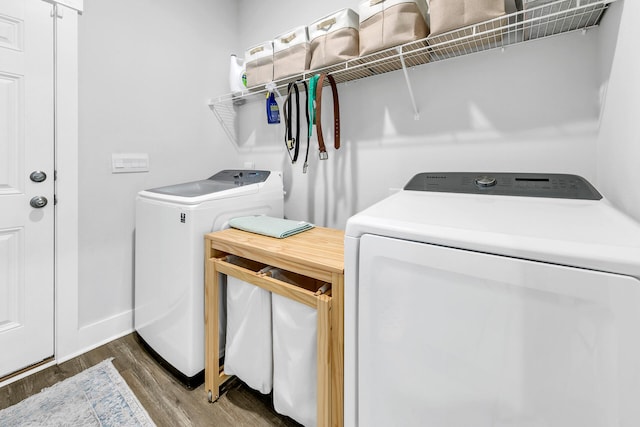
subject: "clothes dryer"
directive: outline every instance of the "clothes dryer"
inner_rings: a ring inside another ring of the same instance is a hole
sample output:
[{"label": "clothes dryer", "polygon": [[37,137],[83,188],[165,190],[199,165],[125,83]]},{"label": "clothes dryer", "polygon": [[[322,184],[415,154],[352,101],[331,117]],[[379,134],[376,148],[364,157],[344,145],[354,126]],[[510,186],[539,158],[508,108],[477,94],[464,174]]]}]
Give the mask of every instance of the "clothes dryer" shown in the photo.
[{"label": "clothes dryer", "polygon": [[494,427],[499,426],[530,427],[557,426],[567,427],[640,426],[640,337],[640,224],[617,210],[587,182],[578,176],[545,174],[425,173],[416,175],[402,190],[347,220],[345,244],[345,426],[385,426]]},{"label": "clothes dryer", "polygon": [[[253,170],[222,170],[208,179],[141,191],[136,198],[134,327],[143,343],[158,360],[189,387],[194,387],[203,381],[204,359],[204,234],[228,227],[229,219],[240,216],[264,214],[275,217],[283,217],[283,182],[281,172]],[[220,352],[223,353],[225,344],[225,298],[220,298]]]}]

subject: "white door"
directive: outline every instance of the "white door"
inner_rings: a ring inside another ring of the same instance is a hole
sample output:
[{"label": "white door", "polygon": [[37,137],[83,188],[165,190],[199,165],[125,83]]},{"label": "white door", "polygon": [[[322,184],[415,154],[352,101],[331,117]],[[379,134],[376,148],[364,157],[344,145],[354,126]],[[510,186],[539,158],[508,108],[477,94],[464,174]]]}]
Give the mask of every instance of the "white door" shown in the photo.
[{"label": "white door", "polygon": [[517,427],[563,427],[640,426],[640,379],[638,326],[640,322],[640,281],[631,277],[449,248],[365,234],[361,239],[359,266],[358,311],[358,410],[360,426]]},{"label": "white door", "polygon": [[54,204],[53,87],[53,21],[50,4],[40,0],[0,0],[0,378],[51,357],[54,353]]}]

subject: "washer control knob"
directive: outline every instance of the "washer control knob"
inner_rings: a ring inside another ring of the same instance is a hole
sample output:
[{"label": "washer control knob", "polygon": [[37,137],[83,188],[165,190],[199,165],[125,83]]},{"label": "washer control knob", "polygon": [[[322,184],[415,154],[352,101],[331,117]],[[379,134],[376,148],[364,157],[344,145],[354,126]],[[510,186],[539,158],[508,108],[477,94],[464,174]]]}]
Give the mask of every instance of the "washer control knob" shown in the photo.
[{"label": "washer control knob", "polygon": [[485,176],[480,176],[476,177],[475,182],[478,187],[483,188],[491,187],[496,185],[497,181],[495,177],[489,176],[483,175]]}]

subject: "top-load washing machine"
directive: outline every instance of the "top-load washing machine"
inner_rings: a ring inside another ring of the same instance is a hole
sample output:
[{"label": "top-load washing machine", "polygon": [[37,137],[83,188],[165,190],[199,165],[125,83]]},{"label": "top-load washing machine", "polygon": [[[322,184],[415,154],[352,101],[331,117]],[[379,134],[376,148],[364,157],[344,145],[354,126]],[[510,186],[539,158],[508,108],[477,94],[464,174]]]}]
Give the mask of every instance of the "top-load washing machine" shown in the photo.
[{"label": "top-load washing machine", "polygon": [[[190,388],[204,381],[204,234],[229,227],[227,222],[234,217],[263,214],[275,217],[283,217],[283,182],[281,172],[253,170],[224,170],[204,180],[141,191],[136,198],[135,265],[135,300],[134,327],[147,348],[159,361]],[[225,312],[224,298],[220,298],[220,350],[224,351]]]},{"label": "top-load washing machine", "polygon": [[612,207],[587,181],[572,175],[523,174],[419,173],[402,190],[347,220],[345,244],[345,426],[534,427],[640,427],[640,224]]}]

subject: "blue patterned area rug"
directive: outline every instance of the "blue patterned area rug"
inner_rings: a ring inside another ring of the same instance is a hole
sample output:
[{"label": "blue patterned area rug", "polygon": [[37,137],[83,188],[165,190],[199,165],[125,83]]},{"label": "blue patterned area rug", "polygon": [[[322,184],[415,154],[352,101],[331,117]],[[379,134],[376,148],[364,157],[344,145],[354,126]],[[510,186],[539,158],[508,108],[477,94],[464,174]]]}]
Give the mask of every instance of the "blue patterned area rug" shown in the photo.
[{"label": "blue patterned area rug", "polygon": [[111,362],[112,359],[108,359],[74,376],[43,390],[15,405],[0,411],[0,427],[13,427],[36,426],[40,427],[61,426],[128,426],[156,426]]}]

